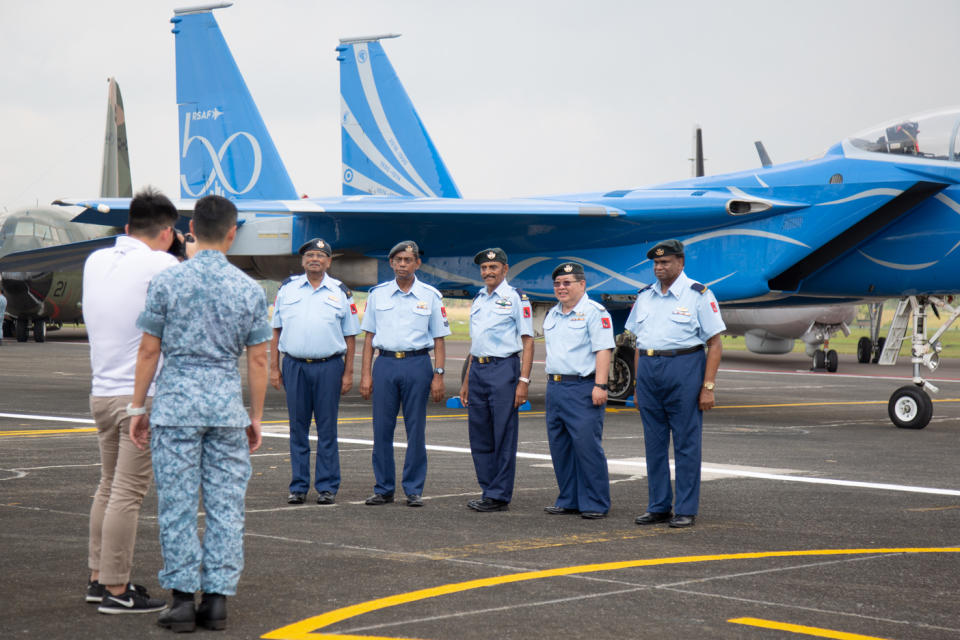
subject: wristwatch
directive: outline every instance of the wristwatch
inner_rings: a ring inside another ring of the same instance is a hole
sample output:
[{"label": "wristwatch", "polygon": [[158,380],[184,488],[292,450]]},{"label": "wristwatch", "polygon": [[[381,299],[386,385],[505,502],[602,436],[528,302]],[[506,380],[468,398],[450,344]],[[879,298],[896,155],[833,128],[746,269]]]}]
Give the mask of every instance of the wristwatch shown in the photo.
[{"label": "wristwatch", "polygon": [[146,407],[133,408],[132,403],[128,403],[126,407],[126,415],[132,417],[146,414]]},{"label": "wristwatch", "polygon": [[434,373],[439,375],[443,375],[445,373],[445,369],[441,367],[439,367],[434,369]]},{"label": "wristwatch", "polygon": [[603,390],[607,391],[609,387],[610,386],[606,383],[601,384],[596,382],[594,386]]},{"label": "wristwatch", "polygon": [[522,382],[529,384],[531,382],[530,378],[519,376],[518,379],[521,383]]},{"label": "wristwatch", "polygon": [[704,382],[703,384],[703,388],[707,390],[713,391],[715,388],[715,382]]}]

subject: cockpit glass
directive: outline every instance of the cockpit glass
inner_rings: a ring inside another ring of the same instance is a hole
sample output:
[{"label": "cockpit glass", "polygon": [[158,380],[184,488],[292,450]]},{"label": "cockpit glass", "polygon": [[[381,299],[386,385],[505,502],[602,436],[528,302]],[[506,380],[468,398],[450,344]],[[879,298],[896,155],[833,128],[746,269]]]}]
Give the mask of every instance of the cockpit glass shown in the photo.
[{"label": "cockpit glass", "polygon": [[856,135],[850,138],[850,143],[859,148],[869,152],[903,155],[934,160],[960,161],[960,108],[947,111],[942,111],[894,121]]},{"label": "cockpit glass", "polygon": [[19,236],[25,236],[32,237],[34,234],[34,222],[31,220],[21,220],[17,222],[14,235]]}]

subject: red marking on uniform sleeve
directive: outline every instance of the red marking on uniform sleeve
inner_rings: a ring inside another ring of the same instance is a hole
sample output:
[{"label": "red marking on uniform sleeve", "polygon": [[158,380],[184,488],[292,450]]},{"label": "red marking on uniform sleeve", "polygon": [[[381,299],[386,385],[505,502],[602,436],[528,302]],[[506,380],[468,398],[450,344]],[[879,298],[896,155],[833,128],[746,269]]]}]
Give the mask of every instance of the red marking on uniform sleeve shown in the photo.
[{"label": "red marking on uniform sleeve", "polygon": [[446,312],[445,307],[441,306],[441,313],[442,317],[446,318],[447,317],[447,313]]},{"label": "red marking on uniform sleeve", "polygon": [[611,328],[611,322],[609,318],[603,317],[601,319],[601,324],[602,328],[607,329]]},{"label": "red marking on uniform sleeve", "polygon": [[712,301],[711,301],[710,305],[714,313],[718,313],[718,307],[716,302]]},{"label": "red marking on uniform sleeve", "polygon": [[366,313],[367,305],[367,301],[365,301],[364,306],[364,310]]},{"label": "red marking on uniform sleeve", "polygon": [[523,309],[523,318],[530,318],[532,314],[531,309],[529,306],[524,306]]},{"label": "red marking on uniform sleeve", "polygon": [[351,311],[351,314],[355,315],[359,312],[355,303],[351,303],[350,307]]}]

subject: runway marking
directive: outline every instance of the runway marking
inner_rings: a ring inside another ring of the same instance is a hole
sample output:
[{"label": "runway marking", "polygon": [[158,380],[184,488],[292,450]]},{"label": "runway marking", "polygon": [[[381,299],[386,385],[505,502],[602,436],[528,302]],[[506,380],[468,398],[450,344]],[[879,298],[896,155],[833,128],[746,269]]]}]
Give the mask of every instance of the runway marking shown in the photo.
[{"label": "runway marking", "polygon": [[0,436],[38,437],[43,436],[82,433],[96,433],[97,427],[78,427],[80,428],[58,429],[44,429],[28,430],[0,431]]},{"label": "runway marking", "polygon": [[515,573],[448,584],[380,598],[344,607],[302,620],[267,633],[260,637],[270,640],[315,640],[319,639],[340,640],[347,638],[370,638],[370,636],[342,635],[316,632],[332,625],[370,612],[441,596],[483,588],[553,577],[654,566],[735,560],[794,557],[881,554],[960,553],[960,547],[933,547],[925,548],[831,549],[778,551],[640,559],[634,560],[591,564]]},{"label": "runway marking", "polygon": [[[713,409],[742,409],[765,408],[802,407],[819,407],[845,405],[887,405],[889,400],[878,400],[876,401],[843,401],[788,403],[764,404],[740,405],[717,405]],[[960,402],[960,398],[931,398],[932,402],[943,403]]]},{"label": "runway marking", "polygon": [[885,640],[878,637],[837,631],[807,626],[748,617],[728,619],[729,623],[745,625],[769,629],[785,631],[799,634],[841,640]]},{"label": "runway marking", "polygon": [[[829,485],[881,490],[939,495],[960,496],[960,490],[882,483],[856,481],[816,477],[770,473],[705,465],[701,467],[703,473],[714,473],[730,477],[742,477],[789,482]],[[44,420],[93,423],[93,421],[73,418],[60,418],[48,416],[34,416],[26,414],[0,414],[0,416]],[[468,447],[458,447],[439,445],[426,445],[427,450],[450,453],[472,454]],[[552,461],[550,454],[529,453],[517,451],[517,459],[526,459],[546,461]],[[631,460],[608,459],[608,464],[632,466],[641,469],[645,468],[643,461]],[[338,438],[338,443],[372,446],[374,441],[366,439]],[[288,439],[289,434],[264,432],[263,437],[268,437]],[[403,448],[407,446],[405,442],[394,442],[394,447]],[[794,406],[792,405],[748,405],[756,407]],[[83,429],[65,430],[66,433],[88,431]],[[434,419],[450,417],[441,415],[428,416]],[[618,409],[614,411],[633,411],[630,409]],[[13,432],[0,431],[0,435]],[[316,436],[310,436],[310,440],[316,440]],[[277,421],[281,424],[287,421]]]}]

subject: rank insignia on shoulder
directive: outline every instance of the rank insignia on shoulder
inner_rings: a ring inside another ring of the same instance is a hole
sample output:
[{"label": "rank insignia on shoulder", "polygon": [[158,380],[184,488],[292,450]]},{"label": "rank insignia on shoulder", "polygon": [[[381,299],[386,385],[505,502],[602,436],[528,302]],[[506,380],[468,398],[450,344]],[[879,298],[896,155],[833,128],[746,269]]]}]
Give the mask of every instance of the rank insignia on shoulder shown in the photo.
[{"label": "rank insignia on shoulder", "polygon": [[341,283],[340,282],[339,287],[342,291],[343,291],[344,295],[348,298],[352,297],[352,292],[345,284]]},{"label": "rank insignia on shoulder", "polygon": [[701,294],[705,293],[709,289],[706,285],[696,282],[692,283],[690,288],[695,291]]},{"label": "rank insignia on shoulder", "polygon": [[607,329],[611,328],[611,322],[610,318],[605,317],[601,317],[601,324],[602,328]]},{"label": "rank insignia on shoulder", "polygon": [[529,299],[527,295],[528,294],[523,293],[522,295],[521,293],[521,300],[524,301],[528,301]]},{"label": "rank insignia on shoulder", "polygon": [[355,315],[359,312],[355,303],[351,303],[350,308],[352,316],[353,315]]}]

